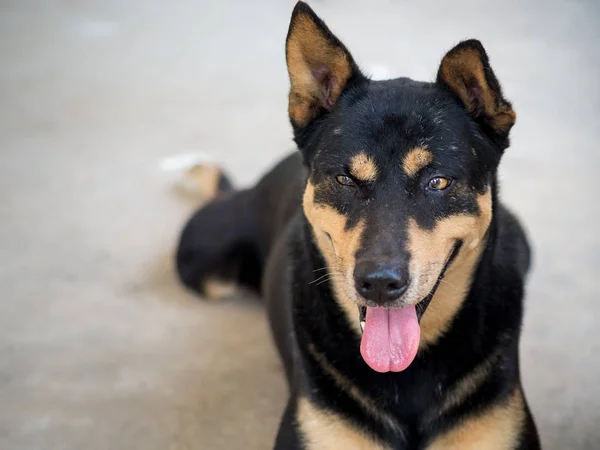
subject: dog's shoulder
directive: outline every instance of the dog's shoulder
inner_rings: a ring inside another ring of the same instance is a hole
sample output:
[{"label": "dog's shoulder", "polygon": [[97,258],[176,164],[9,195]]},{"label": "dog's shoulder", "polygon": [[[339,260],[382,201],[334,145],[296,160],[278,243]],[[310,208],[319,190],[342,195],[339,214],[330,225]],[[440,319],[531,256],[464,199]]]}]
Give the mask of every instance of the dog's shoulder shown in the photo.
[{"label": "dog's shoulder", "polygon": [[522,225],[515,215],[504,205],[500,202],[498,202],[496,214],[498,227],[497,229],[498,237],[496,241],[496,248],[494,261],[494,265],[498,268],[509,269],[519,276],[520,280],[524,280],[529,270],[531,262],[531,248],[528,242],[526,233]]}]

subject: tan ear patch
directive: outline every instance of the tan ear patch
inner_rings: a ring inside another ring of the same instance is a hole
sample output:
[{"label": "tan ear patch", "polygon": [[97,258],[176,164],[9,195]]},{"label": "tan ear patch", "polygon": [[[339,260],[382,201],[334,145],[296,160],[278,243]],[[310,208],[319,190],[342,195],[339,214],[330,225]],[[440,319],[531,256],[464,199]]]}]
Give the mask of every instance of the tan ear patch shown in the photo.
[{"label": "tan ear patch", "polygon": [[352,64],[346,50],[340,45],[336,45],[324,35],[322,30],[309,15],[301,12],[295,15],[291,24],[286,47],[286,57],[291,86],[289,97],[288,113],[293,122],[299,126],[305,126],[318,114],[321,109],[331,109],[352,74]]},{"label": "tan ear patch", "polygon": [[468,417],[456,426],[433,441],[426,449],[431,450],[504,450],[516,448],[523,428],[525,418],[524,399],[521,391],[518,387],[506,402],[492,406],[478,416]]},{"label": "tan ear patch", "polygon": [[428,150],[424,148],[420,147],[416,147],[408,152],[404,157],[402,162],[402,166],[403,170],[407,175],[411,177],[415,175],[424,168],[432,162],[433,158],[432,153]]},{"label": "tan ear patch", "polygon": [[364,151],[350,158],[350,174],[355,178],[361,181],[368,182],[372,182],[376,180],[377,174],[377,168],[373,159],[368,155]]},{"label": "tan ear patch", "polygon": [[448,330],[455,316],[461,307],[470,287],[475,268],[485,245],[485,236],[491,220],[492,210],[491,191],[484,193],[477,198],[480,210],[479,215],[457,215],[440,220],[432,230],[421,229],[413,219],[408,222],[408,240],[407,247],[411,255],[410,262],[411,272],[418,281],[412,294],[415,298],[424,299],[433,288],[437,280],[437,276],[445,263],[440,257],[444,258],[449,255],[458,239],[463,241],[462,248],[448,269],[421,320],[421,334],[420,349],[436,342],[442,334]]},{"label": "tan ear patch", "polygon": [[390,450],[389,447],[383,445],[343,417],[326,410],[317,407],[305,397],[299,397],[296,414],[305,450]]},{"label": "tan ear patch", "polygon": [[[516,114],[510,105],[497,96],[486,80],[485,69],[480,51],[472,47],[464,47],[459,49],[451,50],[443,59],[441,63],[438,76],[459,98],[472,115],[482,115],[493,128],[502,132],[508,132],[516,120]],[[474,102],[474,94],[479,98]],[[477,108],[484,108],[479,112]]]},{"label": "tan ear patch", "polygon": [[334,296],[344,311],[351,325],[357,333],[361,333],[358,317],[358,311],[355,302],[358,298],[354,285],[353,274],[355,263],[355,254],[361,244],[361,240],[364,229],[364,221],[360,221],[352,228],[346,230],[347,218],[332,207],[314,202],[315,189],[327,189],[327,186],[315,186],[309,181],[306,187],[303,198],[303,209],[306,217],[311,225],[316,242],[327,264],[328,276],[332,283]]}]

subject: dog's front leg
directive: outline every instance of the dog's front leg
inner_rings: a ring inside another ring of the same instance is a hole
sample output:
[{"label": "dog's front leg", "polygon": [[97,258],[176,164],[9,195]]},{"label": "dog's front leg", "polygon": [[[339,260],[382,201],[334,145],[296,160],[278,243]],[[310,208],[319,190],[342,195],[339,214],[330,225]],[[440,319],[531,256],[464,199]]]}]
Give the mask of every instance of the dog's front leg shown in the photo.
[{"label": "dog's front leg", "polygon": [[274,450],[301,450],[302,448],[297,428],[296,411],[296,399],[293,395],[288,401],[287,405],[282,418],[274,446]]}]

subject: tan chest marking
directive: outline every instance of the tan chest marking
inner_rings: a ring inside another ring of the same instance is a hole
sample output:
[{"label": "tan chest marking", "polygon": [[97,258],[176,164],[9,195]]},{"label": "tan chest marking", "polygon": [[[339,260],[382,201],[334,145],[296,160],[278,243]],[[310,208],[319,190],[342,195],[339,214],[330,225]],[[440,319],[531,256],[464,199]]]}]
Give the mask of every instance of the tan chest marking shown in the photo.
[{"label": "tan chest marking", "polygon": [[521,391],[518,387],[506,403],[493,406],[479,415],[468,418],[433,441],[425,450],[510,450],[516,448],[523,426],[525,416],[523,397]]},{"label": "tan chest marking", "polygon": [[389,428],[399,430],[400,428],[393,417],[380,409],[376,403],[370,398],[361,392],[361,390],[331,364],[323,353],[318,350],[314,344],[309,344],[308,349],[310,353],[324,371],[332,378],[336,385],[348,395],[367,412]]},{"label": "tan chest marking", "polygon": [[500,357],[500,350],[496,350],[487,358],[482,362],[470,373],[460,380],[453,386],[439,409],[439,413],[443,414],[447,412],[451,409],[458,406],[463,403],[468,396],[476,391],[486,380],[489,376],[494,365]]},{"label": "tan chest marking", "polygon": [[333,413],[318,408],[307,399],[302,397],[298,400],[297,411],[297,418],[303,441],[305,450],[392,450],[388,447],[383,445],[345,419]]}]

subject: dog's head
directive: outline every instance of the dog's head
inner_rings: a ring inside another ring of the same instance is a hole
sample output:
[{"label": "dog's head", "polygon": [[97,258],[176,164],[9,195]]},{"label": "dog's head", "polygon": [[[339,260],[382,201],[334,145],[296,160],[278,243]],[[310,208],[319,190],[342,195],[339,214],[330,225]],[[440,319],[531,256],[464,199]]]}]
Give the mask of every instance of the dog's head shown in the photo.
[{"label": "dog's head", "polygon": [[447,268],[468,273],[465,261],[474,266],[492,217],[492,185],[499,160],[508,143],[508,133],[517,118],[510,103],[505,100],[482,45],[476,39],[462,42],[447,53],[441,61],[435,82],[429,83],[406,79],[371,81],[361,73],[349,52],[307,5],[299,3],[294,10],[286,44],[287,64],[290,78],[289,113],[295,137],[310,173],[303,201],[304,213],[312,227],[316,242],[326,262],[335,295],[339,302],[359,305],[362,312],[368,308],[383,307],[390,309],[415,308],[419,319]]}]

